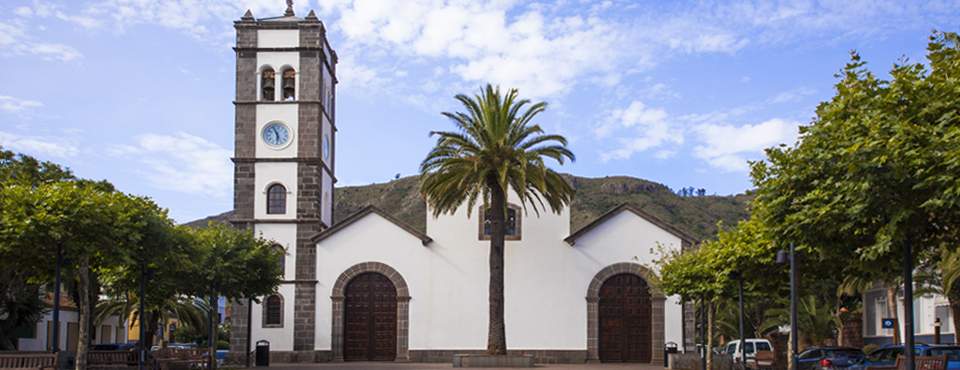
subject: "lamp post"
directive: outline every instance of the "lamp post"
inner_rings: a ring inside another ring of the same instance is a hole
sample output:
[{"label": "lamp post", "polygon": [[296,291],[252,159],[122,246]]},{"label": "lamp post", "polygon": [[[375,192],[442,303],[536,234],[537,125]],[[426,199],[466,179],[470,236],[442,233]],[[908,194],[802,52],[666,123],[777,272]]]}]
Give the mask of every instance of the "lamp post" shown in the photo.
[{"label": "lamp post", "polygon": [[914,331],[913,327],[914,317],[913,301],[914,297],[913,290],[913,260],[912,245],[907,241],[904,245],[903,267],[904,297],[904,330],[905,346],[904,355],[906,363],[906,370],[915,370],[914,357]]},{"label": "lamp post", "polygon": [[711,356],[711,352],[709,348],[707,348],[707,327],[708,323],[707,316],[708,315],[707,310],[706,300],[705,296],[701,298],[701,324],[700,328],[701,338],[701,351],[702,349],[701,358],[701,370],[707,370],[707,356]]},{"label": "lamp post", "polygon": [[60,302],[61,296],[61,287],[62,283],[61,272],[63,261],[62,245],[58,243],[57,250],[55,272],[54,294],[53,301],[53,317],[52,352],[59,352],[60,334],[60,314],[61,306]]},{"label": "lamp post", "polygon": [[777,255],[777,263],[784,264],[789,263],[790,269],[790,335],[791,346],[790,357],[791,370],[798,370],[797,356],[798,346],[797,305],[797,275],[796,256],[794,243],[789,243],[789,251],[779,251]]}]

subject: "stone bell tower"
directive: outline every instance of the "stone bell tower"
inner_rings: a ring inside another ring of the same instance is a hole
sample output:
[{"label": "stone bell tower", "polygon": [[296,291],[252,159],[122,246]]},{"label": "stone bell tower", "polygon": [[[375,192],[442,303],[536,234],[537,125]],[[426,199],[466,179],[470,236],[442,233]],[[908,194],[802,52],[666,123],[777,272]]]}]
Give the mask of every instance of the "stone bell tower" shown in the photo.
[{"label": "stone bell tower", "polygon": [[326,39],[324,26],[312,10],[304,17],[296,16],[290,0],[282,17],[255,18],[249,9],[236,23],[236,93],[235,97],[234,212],[232,222],[237,228],[250,228],[259,236],[274,241],[283,252],[283,281],[276,294],[265,297],[250,307],[244,301],[232,305],[231,350],[235,356],[253,348],[253,344],[260,340],[270,341],[272,351],[300,357],[312,356],[315,350],[316,322],[316,251],[310,237],[330,226],[333,220],[334,177],[336,55]]}]

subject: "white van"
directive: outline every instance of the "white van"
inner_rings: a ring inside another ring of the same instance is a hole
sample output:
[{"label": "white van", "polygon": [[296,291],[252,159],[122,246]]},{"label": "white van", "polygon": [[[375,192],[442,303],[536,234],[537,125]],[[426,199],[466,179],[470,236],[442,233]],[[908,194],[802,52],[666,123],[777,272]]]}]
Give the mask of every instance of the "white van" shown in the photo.
[{"label": "white van", "polygon": [[[769,340],[760,338],[747,338],[745,349],[746,357],[748,362],[754,359],[757,351],[773,351],[773,346]],[[739,363],[741,358],[741,352],[743,349],[740,345],[740,340],[734,340],[726,344],[724,348],[724,353],[733,357],[734,363]]]}]

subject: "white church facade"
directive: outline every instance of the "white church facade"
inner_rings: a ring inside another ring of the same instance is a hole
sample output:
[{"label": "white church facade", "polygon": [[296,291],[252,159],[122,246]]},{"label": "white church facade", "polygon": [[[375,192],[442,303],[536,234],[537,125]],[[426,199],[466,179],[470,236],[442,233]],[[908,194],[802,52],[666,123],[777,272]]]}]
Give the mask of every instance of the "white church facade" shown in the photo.
[{"label": "white church facade", "polygon": [[[248,306],[247,302],[231,303],[231,350],[236,354],[251,350],[257,341],[269,341],[274,361],[450,361],[453,354],[482,352],[486,348],[488,315],[488,236],[481,209],[459,209],[455,214],[432,217],[428,211],[425,231],[416,229],[371,206],[351,215],[333,215],[334,192],[336,55],[326,40],[324,26],[313,13],[298,18],[289,7],[283,17],[257,19],[249,12],[234,25],[237,31],[237,67],[234,210],[231,222],[274,242],[285,253],[283,282],[276,293]],[[690,247],[694,240],[682,232],[630,205],[616,207],[579,230],[571,230],[569,208],[559,213],[523,211],[515,196],[511,196],[505,259],[505,311],[507,346],[512,351],[532,354],[539,362],[582,362],[595,361],[663,363],[663,346],[671,341],[683,348],[692,344],[692,315],[677,296],[665,296],[656,286],[655,260],[661,253]]]}]

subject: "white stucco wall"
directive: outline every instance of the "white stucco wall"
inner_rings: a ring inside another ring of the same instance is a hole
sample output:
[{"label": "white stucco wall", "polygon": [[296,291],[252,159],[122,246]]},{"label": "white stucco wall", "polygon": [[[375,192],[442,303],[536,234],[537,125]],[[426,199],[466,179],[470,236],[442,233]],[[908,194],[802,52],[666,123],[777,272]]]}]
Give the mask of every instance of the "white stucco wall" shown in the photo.
[{"label": "white stucco wall", "polygon": [[[298,145],[297,138],[298,134],[297,130],[298,126],[298,106],[295,104],[258,104],[256,108],[256,130],[257,135],[256,142],[256,156],[262,158],[291,158],[297,156]],[[268,145],[264,142],[262,135],[263,130],[267,124],[275,121],[279,121],[286,125],[290,135],[288,145],[276,148]]]},{"label": "white stucco wall", "polygon": [[[574,248],[581,257],[576,258],[578,269],[584,273],[599,266],[599,261],[608,261],[607,265],[617,262],[631,262],[638,263],[656,271],[655,260],[661,256],[661,251],[680,250],[681,240],[652,223],[629,211],[623,211],[609,219],[578,239]],[[665,342],[673,342],[682,345],[682,307],[677,296],[669,296],[665,302],[664,310],[665,318]]]},{"label": "white stucco wall", "polygon": [[259,48],[272,48],[295,47],[299,47],[299,30],[267,30],[257,30],[257,43]]},{"label": "white stucco wall", "polygon": [[283,247],[286,252],[284,266],[284,273],[283,280],[293,280],[295,276],[296,246],[296,224],[291,223],[275,224],[262,223],[255,225],[255,235],[274,242]]},{"label": "white stucco wall", "polygon": [[[18,339],[18,351],[46,351],[47,341],[47,325],[52,326],[53,313],[49,309],[36,324],[36,326],[33,338],[22,338]],[[121,343],[126,341],[126,337],[116,338],[116,328],[123,325],[117,316],[111,316],[102,323],[96,326],[97,334],[97,339],[92,341],[93,344],[110,343]],[[78,312],[74,310],[61,310],[60,315],[60,335],[59,339],[60,345],[59,349],[63,350],[67,348],[67,343],[68,323],[75,323],[79,322]],[[103,325],[109,325],[112,332],[107,342],[101,333],[101,329]],[[124,337],[127,330],[123,330]]]},{"label": "white stucco wall", "polygon": [[[254,214],[257,219],[294,219],[297,213],[297,202],[296,202],[298,187],[297,176],[297,162],[259,162],[255,164],[255,175]],[[286,204],[286,214],[267,214],[266,203],[268,187],[275,183],[280,183],[287,189]]]},{"label": "white stucco wall", "polygon": [[[294,284],[282,284],[278,289],[278,293],[283,297],[283,326],[279,328],[264,328],[262,324],[263,320],[263,312],[261,304],[255,303],[252,308],[252,313],[251,322],[253,329],[251,335],[252,339],[251,343],[255,343],[260,340],[265,340],[270,341],[271,351],[289,351],[293,350],[294,306]],[[292,260],[288,258],[288,265],[293,265]]]},{"label": "white stucco wall", "polygon": [[[486,348],[488,307],[488,241],[478,240],[478,215],[475,209],[469,220],[462,207],[456,214],[435,218],[428,216],[427,233],[435,241],[424,247],[419,239],[373,212],[320,242],[317,251],[317,326],[316,349],[330,349],[331,311],[330,297],[333,284],[341,273],[359,262],[376,261],[386,264],[397,270],[407,282],[411,297],[410,304],[409,349],[482,349]],[[584,236],[572,247],[562,240],[569,235],[569,210],[557,214],[547,212],[538,217],[532,212],[522,217],[522,241],[506,241],[505,299],[508,348],[516,349],[586,350],[587,315],[585,298],[589,283],[601,269],[618,262],[634,262],[651,266],[658,244],[668,248],[680,248],[680,239],[632,213],[623,212]],[[681,342],[681,309],[675,296],[666,301],[666,341]]]}]

